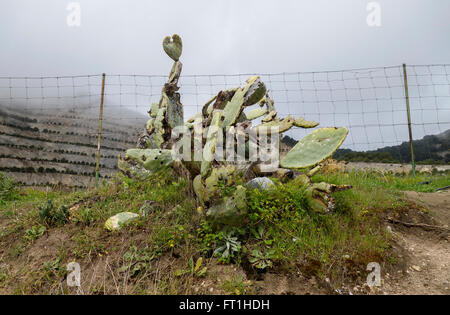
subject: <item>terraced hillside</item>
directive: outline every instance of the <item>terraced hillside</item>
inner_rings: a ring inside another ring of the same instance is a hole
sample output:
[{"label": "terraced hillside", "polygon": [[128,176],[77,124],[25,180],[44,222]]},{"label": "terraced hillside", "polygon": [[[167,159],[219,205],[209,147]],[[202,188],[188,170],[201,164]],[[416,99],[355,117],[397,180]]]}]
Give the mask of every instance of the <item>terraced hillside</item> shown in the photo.
[{"label": "terraced hillside", "polygon": [[[93,184],[94,180],[97,145],[98,121],[98,109],[46,109],[33,110],[22,108],[11,108],[0,105],[0,170],[12,176],[16,181],[28,186],[54,185],[59,184],[72,187],[85,187]],[[147,120],[145,116],[122,108],[119,110],[105,110],[102,132],[101,163],[100,174],[101,178],[107,178],[117,172],[117,155],[127,148],[134,146],[138,133]]]}]

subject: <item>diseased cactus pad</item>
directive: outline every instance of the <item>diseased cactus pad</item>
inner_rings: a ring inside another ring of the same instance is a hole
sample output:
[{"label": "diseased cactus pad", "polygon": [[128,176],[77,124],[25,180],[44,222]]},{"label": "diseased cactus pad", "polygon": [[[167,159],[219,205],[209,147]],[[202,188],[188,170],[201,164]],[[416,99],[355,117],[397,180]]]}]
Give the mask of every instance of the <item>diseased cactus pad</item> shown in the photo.
[{"label": "diseased cactus pad", "polygon": [[121,212],[109,218],[105,223],[105,228],[110,231],[115,231],[120,229],[127,224],[139,218],[139,215],[135,213],[129,212]]},{"label": "diseased cactus pad", "polygon": [[234,226],[242,225],[247,214],[246,190],[243,186],[239,185],[236,189],[232,196],[225,197],[222,203],[217,204],[211,207],[208,211],[206,215],[208,220],[216,224],[222,224]]},{"label": "diseased cactus pad", "polygon": [[314,166],[329,157],[338,149],[345,139],[348,133],[348,129],[345,127],[340,128],[324,128],[318,129],[306,136],[297,143],[280,162],[281,167],[288,168],[299,169]]},{"label": "diseased cactus pad", "polygon": [[253,120],[265,115],[269,112],[267,111],[269,110],[261,108],[257,108],[252,110],[251,110],[246,113],[245,116],[246,120]]},{"label": "diseased cactus pad", "polygon": [[125,159],[133,162],[140,165],[152,173],[156,173],[165,169],[169,167],[173,164],[172,152],[171,150],[153,149],[128,149],[126,153]]}]

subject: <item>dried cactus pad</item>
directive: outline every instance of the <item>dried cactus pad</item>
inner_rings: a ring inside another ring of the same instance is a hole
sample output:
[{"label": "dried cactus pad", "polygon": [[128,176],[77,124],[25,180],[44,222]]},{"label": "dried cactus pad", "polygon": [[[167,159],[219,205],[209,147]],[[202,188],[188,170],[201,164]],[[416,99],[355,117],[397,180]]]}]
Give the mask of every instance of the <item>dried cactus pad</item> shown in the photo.
[{"label": "dried cactus pad", "polygon": [[180,37],[176,34],[175,33],[172,37],[172,42],[170,36],[165,37],[163,41],[163,48],[167,55],[175,61],[178,61],[182,53],[182,42]]},{"label": "dried cactus pad", "polygon": [[161,171],[169,167],[173,164],[172,154],[172,150],[152,149],[130,149],[126,151],[126,159],[131,160],[138,164],[142,166],[146,169],[154,173]]},{"label": "dried cactus pad", "polygon": [[348,133],[348,129],[345,127],[340,128],[320,128],[309,134],[299,141],[287,154],[280,162],[281,167],[285,168],[298,169],[314,166],[329,157],[338,149],[345,139]]},{"label": "dried cactus pad", "polygon": [[139,215],[135,213],[127,212],[121,212],[109,218],[105,223],[105,228],[110,231],[113,231],[118,230],[125,225],[139,218]]}]

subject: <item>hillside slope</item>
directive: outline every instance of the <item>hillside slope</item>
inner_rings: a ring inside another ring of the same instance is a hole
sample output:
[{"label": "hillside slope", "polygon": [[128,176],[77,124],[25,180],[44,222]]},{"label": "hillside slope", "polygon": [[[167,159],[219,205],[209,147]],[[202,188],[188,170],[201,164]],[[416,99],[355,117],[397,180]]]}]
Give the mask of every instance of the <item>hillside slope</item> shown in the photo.
[{"label": "hillside slope", "polygon": [[[25,185],[49,185],[62,184],[66,186],[87,186],[92,183],[96,160],[98,125],[98,109],[79,109],[67,108],[66,110],[58,109],[57,112],[43,109],[33,111],[25,108],[10,108],[0,105],[0,171],[6,172],[17,181]],[[139,131],[145,123],[146,119],[144,115],[121,108],[105,110],[102,131],[101,164],[100,176],[104,178],[109,177],[117,171],[117,155],[126,149],[134,146]]]}]

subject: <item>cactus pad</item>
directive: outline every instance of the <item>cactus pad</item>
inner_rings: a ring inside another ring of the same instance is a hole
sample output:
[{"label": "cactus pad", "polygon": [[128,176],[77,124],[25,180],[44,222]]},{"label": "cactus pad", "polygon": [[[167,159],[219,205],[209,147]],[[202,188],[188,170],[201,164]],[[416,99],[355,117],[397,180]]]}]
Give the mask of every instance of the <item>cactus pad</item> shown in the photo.
[{"label": "cactus pad", "polygon": [[126,151],[125,159],[133,162],[143,167],[152,173],[156,173],[165,169],[169,167],[173,164],[172,154],[172,150],[148,149],[130,149]]},{"label": "cactus pad", "polygon": [[210,208],[207,213],[207,218],[211,221],[216,224],[222,224],[235,226],[237,225],[241,225],[245,222],[244,220],[247,212],[246,190],[243,186],[239,185],[236,189],[232,196],[224,198],[223,202],[215,205]]},{"label": "cactus pad", "polygon": [[304,128],[313,128],[319,125],[319,123],[312,121],[307,121],[301,117],[299,117],[294,121],[294,125],[297,127]]},{"label": "cactus pad", "polygon": [[325,159],[329,157],[338,149],[345,139],[348,133],[348,129],[345,127],[340,128],[322,128],[316,130],[299,141],[287,154],[280,162],[281,167],[288,168],[299,169],[314,166],[321,162]]},{"label": "cactus pad", "polygon": [[261,108],[258,108],[251,110],[246,113],[245,112],[245,116],[246,120],[253,120],[265,115],[269,112],[267,111],[269,110]]},{"label": "cactus pad", "polygon": [[178,34],[174,34],[171,40],[170,36],[165,37],[163,41],[163,48],[167,55],[175,61],[178,61],[181,55],[182,51],[182,41]]}]

